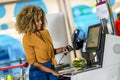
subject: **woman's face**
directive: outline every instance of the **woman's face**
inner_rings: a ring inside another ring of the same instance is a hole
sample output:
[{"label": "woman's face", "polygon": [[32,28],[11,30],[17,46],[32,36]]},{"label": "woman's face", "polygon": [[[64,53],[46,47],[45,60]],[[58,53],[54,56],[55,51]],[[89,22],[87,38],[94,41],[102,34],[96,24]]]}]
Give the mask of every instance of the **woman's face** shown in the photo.
[{"label": "woman's face", "polygon": [[37,20],[36,22],[36,26],[38,30],[41,30],[42,28],[42,21],[41,20]]}]

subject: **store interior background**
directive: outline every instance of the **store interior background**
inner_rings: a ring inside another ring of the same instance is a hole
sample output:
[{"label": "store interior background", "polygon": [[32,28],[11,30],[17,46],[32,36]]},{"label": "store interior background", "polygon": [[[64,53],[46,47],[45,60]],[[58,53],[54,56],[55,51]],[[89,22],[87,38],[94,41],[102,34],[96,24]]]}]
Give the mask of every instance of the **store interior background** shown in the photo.
[{"label": "store interior background", "polygon": [[[60,0],[30,0],[26,1],[28,0],[0,0],[0,34],[5,34],[13,36],[15,38],[16,38],[21,41],[22,35],[18,34],[15,30],[14,28],[15,26],[15,17],[16,15],[23,6],[27,4],[36,4],[38,5],[39,3],[47,14],[55,14],[61,12],[65,13],[63,14],[69,19],[65,22],[67,22],[71,24],[67,24],[66,33],[67,31],[69,33],[64,34],[67,35],[67,37],[62,37],[69,41],[66,44],[66,42],[60,45],[55,46],[55,47],[59,47],[64,45],[69,44],[71,45],[71,34],[70,32],[72,32],[76,29],[84,30],[82,31],[85,32],[85,36],[87,37],[87,32],[88,26],[94,24],[99,23],[99,20],[96,14],[96,9],[95,4],[96,6],[96,0]],[[120,0],[111,0],[109,1],[113,2],[111,6],[113,13],[114,19],[116,19],[116,13],[120,11]],[[70,53],[72,54],[69,55],[65,58],[62,61],[67,63],[74,59],[74,54]],[[56,59],[59,61],[62,55],[63,54],[56,56]],[[67,9],[64,8],[63,4],[67,5],[66,7]],[[108,21],[110,25],[110,23],[109,18],[108,16]],[[65,12],[66,9],[68,13]],[[81,55],[79,54],[78,54],[79,56]],[[54,31],[53,33],[55,34]],[[25,2],[27,1],[27,3]]]},{"label": "store interior background", "polygon": [[[0,10],[1,10],[1,14],[0,14],[0,27],[4,26],[4,24],[6,24],[6,27],[11,28],[11,27],[14,27],[14,18],[23,5],[25,5],[26,3],[24,3],[24,1],[28,1],[28,5],[30,3],[31,4],[32,3],[32,4],[37,4],[37,5],[39,4],[40,5],[43,7],[47,14],[58,13],[58,12],[61,12],[61,8],[62,6],[60,5],[61,4],[59,0],[51,0],[49,1],[49,0],[2,0],[0,1]],[[69,8],[71,8],[72,11],[72,14],[73,14],[73,18],[75,18],[76,15],[78,15],[81,14],[79,9],[79,11],[77,11],[76,9],[78,9],[79,7],[84,8],[84,10],[81,9],[81,12],[83,11],[83,13],[85,13],[85,15],[83,14],[81,16],[86,16],[89,15],[90,8],[89,11],[87,10],[89,7],[93,9],[93,13],[96,13],[94,12],[95,11],[96,0],[76,0],[75,2],[74,0],[63,0],[63,3],[65,1],[65,2],[68,2],[70,7]],[[120,10],[120,6],[119,5],[120,5],[120,1],[119,0],[110,0],[112,4],[111,8],[112,7],[112,11],[113,11],[113,13],[115,13],[118,12]],[[20,4],[17,3],[18,1],[21,1],[22,3],[21,7]],[[74,26],[73,27],[77,27],[77,25]],[[17,5],[19,5],[20,7],[18,8],[18,6]],[[88,20],[87,17],[86,17],[86,20]],[[80,16],[76,16],[80,18]],[[90,16],[93,17],[93,15]],[[85,12],[86,9],[87,11]],[[2,30],[1,28],[0,30]],[[85,8],[87,8],[85,9]],[[87,13],[88,12],[88,14]],[[62,0],[61,0],[62,1]],[[75,9],[75,10],[74,9]],[[74,10],[74,11],[73,11]],[[75,16],[74,15],[75,15]],[[85,18],[84,18],[85,19]],[[81,20],[80,20],[81,21]]]}]

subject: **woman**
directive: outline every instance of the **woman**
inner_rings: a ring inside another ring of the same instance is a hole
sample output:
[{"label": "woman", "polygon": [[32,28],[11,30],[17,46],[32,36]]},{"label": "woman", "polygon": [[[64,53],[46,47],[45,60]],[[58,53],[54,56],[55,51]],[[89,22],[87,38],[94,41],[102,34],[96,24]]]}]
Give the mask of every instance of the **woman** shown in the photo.
[{"label": "woman", "polygon": [[29,77],[30,80],[57,80],[57,76],[60,76],[64,74],[65,73],[59,73],[54,70],[54,66],[56,63],[55,58],[55,54],[62,53],[67,53],[68,51],[65,46],[60,48],[54,49],[52,42],[52,40],[49,33],[47,29],[45,29],[47,21],[46,18],[44,11],[39,7],[38,6],[28,5],[29,6],[25,6],[19,13],[16,18],[16,30],[20,33],[24,33],[23,40],[22,39],[24,49],[26,56],[26,58],[29,64],[30,64]]}]

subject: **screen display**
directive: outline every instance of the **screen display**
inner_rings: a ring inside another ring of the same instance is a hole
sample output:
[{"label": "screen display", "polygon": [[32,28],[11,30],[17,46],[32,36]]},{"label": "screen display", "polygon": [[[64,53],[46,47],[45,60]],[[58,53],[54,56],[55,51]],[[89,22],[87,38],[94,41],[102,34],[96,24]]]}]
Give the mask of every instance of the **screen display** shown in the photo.
[{"label": "screen display", "polygon": [[98,24],[94,24],[96,25],[89,26],[88,33],[88,35],[86,47],[87,52],[88,50],[91,51],[96,51],[98,49],[99,45],[99,41],[100,37],[99,39],[100,35],[100,26],[102,25]]}]

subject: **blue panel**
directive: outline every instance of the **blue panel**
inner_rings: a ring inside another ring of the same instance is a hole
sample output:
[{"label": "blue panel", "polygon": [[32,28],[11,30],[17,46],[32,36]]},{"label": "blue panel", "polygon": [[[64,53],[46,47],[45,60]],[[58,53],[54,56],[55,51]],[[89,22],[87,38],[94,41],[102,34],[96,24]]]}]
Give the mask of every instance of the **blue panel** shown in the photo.
[{"label": "blue panel", "polygon": [[[9,57],[11,61],[14,60],[25,57],[24,52],[22,45],[20,41],[12,37],[5,35],[0,35],[0,50],[4,50],[5,53],[8,53]],[[18,53],[19,55],[20,56],[17,55]],[[14,44],[14,45],[13,46],[13,44]]]},{"label": "blue panel", "polygon": [[85,15],[93,13],[92,12],[92,8],[88,6],[84,5],[78,5],[72,8],[72,12],[74,17]]},{"label": "blue panel", "polygon": [[21,2],[16,3],[16,5],[14,9],[14,18],[24,6],[32,4],[30,5],[36,5],[42,8],[43,9],[45,13],[47,13],[47,9],[43,1],[44,0],[29,0],[31,1]]},{"label": "blue panel", "polygon": [[0,5],[0,18],[4,17],[6,13],[6,10],[4,6],[2,5]]},{"label": "blue panel", "polygon": [[[1,54],[0,52],[0,58],[3,57],[6,57],[4,59],[1,59],[0,62],[1,63],[12,61],[13,61],[17,60],[21,58],[25,58],[24,50],[23,49],[22,45],[20,41],[10,36],[6,35],[0,35],[0,50]],[[18,63],[11,63],[13,64],[8,64],[1,66],[0,67],[4,67],[10,65],[8,66],[20,64]],[[12,69],[13,72],[20,72],[20,70],[18,69]],[[8,73],[8,71],[3,71],[3,73]],[[9,56],[7,57],[4,56]]]},{"label": "blue panel", "polygon": [[115,3],[115,0],[110,0],[110,4],[112,7]]},{"label": "blue panel", "polygon": [[75,28],[80,30],[81,32],[78,37],[80,38],[84,38],[83,37],[84,34],[86,38],[87,37],[88,29],[89,26],[95,24],[100,23],[100,21],[97,16],[96,13],[91,12],[93,11],[93,8],[85,5],[79,5],[72,8],[72,10],[73,18],[75,26]]},{"label": "blue panel", "polygon": [[8,53],[5,53],[5,50],[0,50],[0,60],[7,59],[9,58]]},{"label": "blue panel", "polygon": [[[115,0],[108,0],[110,1],[110,5],[113,6],[115,4]],[[105,1],[107,0],[103,0],[101,1]]]},{"label": "blue panel", "polygon": [[96,14],[90,14],[86,15],[74,17],[74,21],[77,22],[75,21],[79,21],[83,22],[87,20],[91,21],[91,19],[94,20],[99,20]]},{"label": "blue panel", "polygon": [[5,30],[8,29],[8,25],[6,24],[1,24],[0,28],[1,30]]}]

